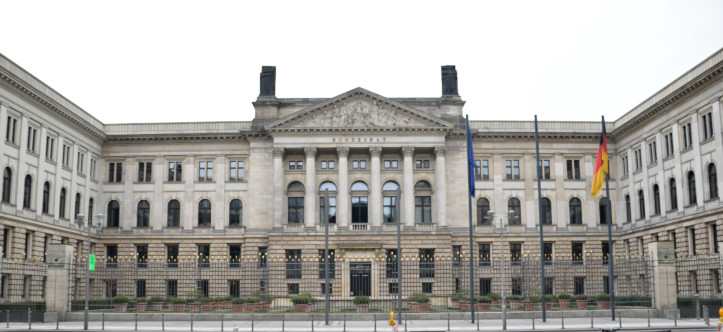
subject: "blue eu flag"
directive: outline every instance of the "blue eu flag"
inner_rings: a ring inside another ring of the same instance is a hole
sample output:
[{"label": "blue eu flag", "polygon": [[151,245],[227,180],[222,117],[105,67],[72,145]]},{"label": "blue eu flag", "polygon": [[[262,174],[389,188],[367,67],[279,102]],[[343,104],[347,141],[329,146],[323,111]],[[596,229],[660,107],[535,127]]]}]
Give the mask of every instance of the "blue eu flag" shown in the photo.
[{"label": "blue eu flag", "polygon": [[469,193],[471,197],[475,197],[475,173],[474,154],[471,130],[468,115],[466,117],[466,128],[467,148],[468,170],[468,181]]}]

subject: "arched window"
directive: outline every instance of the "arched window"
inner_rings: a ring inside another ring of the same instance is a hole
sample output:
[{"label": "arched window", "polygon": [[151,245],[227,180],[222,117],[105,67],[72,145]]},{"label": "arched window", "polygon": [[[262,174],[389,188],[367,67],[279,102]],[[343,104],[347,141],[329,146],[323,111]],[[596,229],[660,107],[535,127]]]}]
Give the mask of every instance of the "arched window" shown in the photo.
[{"label": "arched window", "polygon": [[115,228],[119,227],[119,216],[120,206],[117,200],[112,200],[108,203],[107,210],[107,227],[110,228]]},{"label": "arched window", "polygon": [[168,202],[167,207],[167,227],[175,228],[180,226],[180,205],[179,200],[173,199]]},{"label": "arched window", "polygon": [[198,227],[211,227],[211,202],[207,199],[202,199],[198,204]]},{"label": "arched window", "polygon": [[488,198],[479,198],[477,201],[477,225],[489,225],[491,221],[489,217],[490,204]]},{"label": "arched window", "polygon": [[717,171],[714,163],[709,163],[707,168],[708,172],[709,192],[709,197],[712,201],[712,199],[717,199],[719,196],[718,192],[717,175]]},{"label": "arched window", "polygon": [[87,214],[88,225],[89,227],[93,225],[93,215],[94,203],[94,199],[92,198],[90,198],[88,202],[88,216]]},{"label": "arched window", "polygon": [[66,208],[67,192],[65,188],[61,188],[59,202],[59,218],[64,219],[66,218]]},{"label": "arched window", "polygon": [[521,225],[521,209],[520,200],[515,197],[511,197],[508,201],[508,221],[509,225]]},{"label": "arched window", "polygon": [[[320,224],[324,225],[323,224],[326,220],[324,215],[324,211],[328,211],[328,220],[330,224],[336,224],[336,193],[337,189],[335,183],[327,181],[321,184],[319,190]],[[326,206],[325,198],[328,194],[328,206]]]},{"label": "arched window", "polygon": [[2,187],[2,202],[5,203],[10,203],[11,197],[11,188],[12,174],[12,170],[8,167],[7,166],[4,170],[3,182]]},{"label": "arched window", "polygon": [[304,198],[305,190],[304,185],[296,181],[289,184],[287,188],[288,204],[288,215],[287,220],[289,224],[303,224],[304,220]]},{"label": "arched window", "polygon": [[572,197],[569,202],[569,210],[570,224],[577,225],[582,225],[582,207],[581,200],[576,197]]},{"label": "arched window", "polygon": [[145,200],[140,200],[137,206],[137,223],[136,227],[141,228],[145,228],[149,227],[150,207],[149,203]]},{"label": "arched window", "polygon": [[626,217],[626,223],[630,223],[632,220],[631,201],[629,193],[628,195],[625,195],[625,199]]},{"label": "arched window", "polygon": [[23,206],[24,209],[30,209],[31,207],[32,195],[32,176],[30,175],[26,175],[24,182]]},{"label": "arched window", "polygon": [[607,224],[608,220],[608,207],[607,205],[609,202],[608,198],[604,197],[600,199],[599,204],[599,216],[600,218],[599,223],[602,224]]},{"label": "arched window", "polygon": [[352,224],[364,224],[368,223],[368,188],[367,184],[361,181],[357,181],[352,184],[351,189]]},{"label": "arched window", "polygon": [[229,204],[229,226],[233,227],[237,227],[241,226],[242,220],[242,204],[240,199],[232,199]]},{"label": "arched window", "polygon": [[76,193],[75,197],[74,208],[74,221],[77,221],[79,214],[80,216],[81,210],[81,195],[80,193]]},{"label": "arched window", "polygon": [[670,178],[669,181],[669,186],[670,206],[670,210],[676,210],[678,209],[677,190],[676,182],[675,178]]},{"label": "arched window", "polygon": [[697,205],[696,185],[695,180],[695,176],[693,171],[689,171],[687,174],[688,190],[688,198],[689,198],[688,202],[689,206],[692,206]]},{"label": "arched window", "polygon": [[395,223],[399,221],[399,209],[400,187],[397,182],[393,181],[387,181],[383,186],[383,217],[385,223]]},{"label": "arched window", "polygon": [[42,210],[42,213],[48,215],[50,210],[50,205],[49,207],[50,201],[50,183],[46,181],[43,186]]},{"label": "arched window", "polygon": [[546,225],[551,225],[552,223],[552,208],[550,199],[546,197],[541,198],[542,212],[542,223]]},{"label": "arched window", "polygon": [[645,219],[645,205],[644,194],[643,190],[638,190],[637,196],[638,195],[639,214],[638,219],[641,220]]},{"label": "arched window", "polygon": [[429,182],[423,180],[415,183],[415,218],[417,224],[432,224],[432,206],[431,199],[432,191],[431,193],[432,188]]},{"label": "arched window", "polygon": [[654,184],[652,189],[653,193],[653,201],[654,215],[656,216],[660,215],[661,211],[660,196],[660,192],[658,184]]}]

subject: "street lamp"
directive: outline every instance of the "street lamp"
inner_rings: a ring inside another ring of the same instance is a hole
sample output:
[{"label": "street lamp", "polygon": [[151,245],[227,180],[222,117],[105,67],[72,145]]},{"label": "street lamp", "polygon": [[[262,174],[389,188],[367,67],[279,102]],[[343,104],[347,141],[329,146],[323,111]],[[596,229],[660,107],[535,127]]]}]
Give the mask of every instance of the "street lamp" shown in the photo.
[{"label": "street lamp", "polygon": [[[94,226],[91,221],[86,228],[88,244],[88,253],[86,256],[86,263],[84,267],[85,271],[85,289],[84,318],[84,322],[83,329],[88,331],[89,310],[90,288],[90,251],[91,247],[90,244],[91,228]],[[95,220],[97,223],[99,230],[102,226],[102,222],[97,222],[102,220],[103,214],[99,212],[96,216]],[[76,215],[76,222],[80,225],[82,225],[84,216],[81,214]]]}]

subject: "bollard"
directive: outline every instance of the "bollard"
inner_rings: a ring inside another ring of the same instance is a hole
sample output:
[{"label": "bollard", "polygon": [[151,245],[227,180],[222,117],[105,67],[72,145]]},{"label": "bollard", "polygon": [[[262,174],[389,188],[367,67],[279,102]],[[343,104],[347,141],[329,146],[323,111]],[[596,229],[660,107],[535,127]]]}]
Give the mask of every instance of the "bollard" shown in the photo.
[{"label": "bollard", "polygon": [[[503,316],[502,319],[502,330],[507,330],[507,303],[505,299],[507,298],[503,297],[503,302],[502,307],[503,313],[502,311]],[[479,319],[478,321],[478,326],[479,324]]]},{"label": "bollard", "polygon": [[[476,322],[476,328],[478,332],[479,330],[479,321],[480,321],[479,317],[477,317]],[[504,328],[504,321],[503,323],[503,330]]]},{"label": "bollard", "polygon": [[706,326],[710,327],[710,320],[708,307],[709,306],[705,305],[703,307],[703,314],[704,320],[706,324]]},{"label": "bollard", "polygon": [[346,314],[344,314],[343,317],[343,331],[346,332]]},{"label": "bollard", "polygon": [[251,332],[254,332],[254,316],[255,315],[251,314]]},{"label": "bollard", "polygon": [[161,315],[162,327],[162,331],[165,331],[165,315],[163,312]]},{"label": "bollard", "polygon": [[225,331],[224,330],[224,314],[221,314],[221,332]]},{"label": "bollard", "polygon": [[377,332],[377,325],[376,314],[373,314],[374,328],[374,332]]},{"label": "bollard", "polygon": [[561,329],[565,329],[564,320],[564,310],[562,310],[560,311],[561,319]]},{"label": "bollard", "polygon": [[651,327],[651,315],[650,313],[651,309],[648,309],[647,312],[647,326],[648,328]]},{"label": "bollard", "polygon": [[285,314],[282,314],[282,330],[280,331],[285,332]]},{"label": "bollard", "polygon": [[190,331],[193,332],[194,330],[194,324],[193,317],[193,313],[191,313],[190,316]]},{"label": "bollard", "polygon": [[622,315],[621,313],[618,317],[619,327],[621,330],[622,328]]},{"label": "bollard", "polygon": [[532,316],[532,330],[535,330],[535,315],[533,311]]},{"label": "bollard", "polygon": [[60,322],[59,316],[57,320],[56,318],[56,330],[59,330],[59,320]]},{"label": "bollard", "polygon": [[105,321],[104,312],[102,312],[101,315],[101,330],[105,330]]},{"label": "bollard", "polygon": [[314,316],[313,314],[309,315],[311,316],[311,332],[314,332]]},{"label": "bollard", "polygon": [[700,308],[701,310],[701,305],[699,296],[696,295],[695,298],[695,310],[696,320],[699,320],[701,317]]},{"label": "bollard", "polygon": [[674,315],[673,314],[674,318],[674,327],[676,327],[676,329],[678,324],[677,323],[678,316],[677,311],[673,313]]},{"label": "bollard", "polygon": [[138,329],[138,316],[137,311],[134,315],[135,324],[134,329],[134,331],[137,331]]},{"label": "bollard", "polygon": [[451,331],[450,328],[450,313],[448,310],[447,315],[447,330],[448,332]]},{"label": "bollard", "polygon": [[6,326],[8,328],[10,327],[9,316],[9,310],[5,310],[6,316],[5,314]]},{"label": "bollard", "polygon": [[28,313],[27,317],[28,321],[28,330],[31,330],[32,328],[32,323],[31,318],[32,310],[29,306],[28,309]]},{"label": "bollard", "polygon": [[590,328],[593,329],[594,327],[594,311],[589,311],[590,313]]}]

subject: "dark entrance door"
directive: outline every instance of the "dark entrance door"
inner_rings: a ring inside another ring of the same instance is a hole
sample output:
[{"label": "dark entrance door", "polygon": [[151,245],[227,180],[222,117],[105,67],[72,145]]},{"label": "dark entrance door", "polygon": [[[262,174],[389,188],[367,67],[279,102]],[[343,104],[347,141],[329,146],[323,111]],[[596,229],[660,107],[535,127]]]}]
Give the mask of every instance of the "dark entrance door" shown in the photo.
[{"label": "dark entrance door", "polygon": [[371,263],[357,262],[351,262],[350,265],[350,290],[351,296],[371,296]]}]

